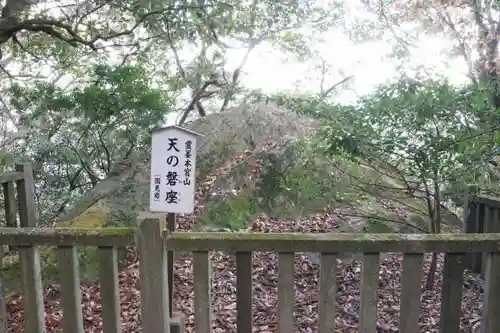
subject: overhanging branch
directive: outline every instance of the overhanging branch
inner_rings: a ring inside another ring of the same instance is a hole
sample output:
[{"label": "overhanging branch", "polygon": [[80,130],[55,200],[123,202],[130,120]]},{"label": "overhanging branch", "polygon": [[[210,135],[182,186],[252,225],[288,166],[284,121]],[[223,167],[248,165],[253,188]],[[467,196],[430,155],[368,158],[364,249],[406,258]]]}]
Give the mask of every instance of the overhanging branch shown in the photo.
[{"label": "overhanging branch", "polygon": [[96,42],[100,40],[105,41],[132,34],[146,19],[152,16],[168,13],[174,13],[185,10],[194,9],[200,9],[199,6],[188,5],[178,6],[173,6],[146,13],[137,18],[134,24],[131,28],[122,31],[106,34],[97,34],[91,38],[86,38],[80,34],[77,28],[82,25],[81,17],[75,26],[55,18],[41,18],[21,20],[17,18],[20,11],[13,10],[9,8],[9,4],[17,2],[25,4],[21,11],[23,11],[35,1],[19,0],[9,0],[3,9],[0,19],[0,44],[4,44],[14,37],[20,32],[25,31],[37,33],[43,33],[65,42],[75,47],[81,45],[89,47],[96,52],[97,50]]}]

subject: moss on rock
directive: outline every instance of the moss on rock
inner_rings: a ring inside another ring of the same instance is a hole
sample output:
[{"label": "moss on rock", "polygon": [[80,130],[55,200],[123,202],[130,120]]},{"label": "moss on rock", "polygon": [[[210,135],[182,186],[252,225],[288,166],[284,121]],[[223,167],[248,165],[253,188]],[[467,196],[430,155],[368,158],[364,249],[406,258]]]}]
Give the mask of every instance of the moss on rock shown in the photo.
[{"label": "moss on rock", "polygon": [[249,190],[237,195],[232,195],[223,199],[217,200],[210,202],[206,213],[202,214],[197,220],[198,227],[209,227],[222,228],[232,230],[237,230],[245,228],[260,212],[260,208],[259,201],[254,191]]}]

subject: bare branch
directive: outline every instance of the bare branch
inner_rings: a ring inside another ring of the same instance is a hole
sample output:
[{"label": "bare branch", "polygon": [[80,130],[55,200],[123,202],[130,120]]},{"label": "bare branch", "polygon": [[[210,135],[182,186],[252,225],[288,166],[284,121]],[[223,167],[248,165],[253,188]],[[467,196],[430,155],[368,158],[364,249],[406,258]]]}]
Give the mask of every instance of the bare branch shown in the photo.
[{"label": "bare branch", "polygon": [[181,62],[176,48],[173,41],[172,40],[170,34],[170,29],[168,21],[166,24],[167,28],[167,39],[169,43],[169,46],[173,52],[175,61],[182,78],[185,80],[186,80],[186,75]]},{"label": "bare branch", "polygon": [[350,80],[354,77],[354,75],[350,75],[337,82],[324,91],[320,93],[320,98],[325,98],[330,94],[339,86],[345,83]]},{"label": "bare branch", "polygon": [[182,126],[185,122],[190,112],[194,110],[195,106],[199,103],[201,99],[210,97],[215,94],[222,90],[213,90],[207,91],[207,88],[212,85],[217,86],[222,88],[220,84],[221,82],[217,78],[210,80],[206,81],[202,86],[196,93],[189,104],[184,110],[180,119],[178,123],[179,126]]},{"label": "bare branch", "polygon": [[259,39],[257,42],[253,42],[249,47],[238,67],[234,70],[232,76],[231,81],[228,86],[229,91],[226,95],[223,101],[223,103],[220,109],[220,111],[224,111],[232,97],[234,92],[234,90],[238,82],[241,72],[242,69],[248,60],[249,56],[253,49],[257,46],[260,41]]},{"label": "bare branch", "polygon": [[[130,35],[148,18],[152,16],[168,13],[174,13],[189,9],[200,9],[199,6],[184,5],[182,6],[171,6],[158,10],[149,12],[140,16],[131,28],[121,31],[108,34],[98,34],[87,40],[79,34],[77,30],[79,24],[78,23],[73,26],[60,20],[52,18],[40,19],[42,18],[33,19],[19,20],[15,14],[20,14],[7,6],[2,10],[10,15],[2,15],[0,18],[0,44],[4,44],[16,34],[23,31],[37,32],[41,32],[63,41],[73,46],[83,45],[88,47],[97,52],[97,47],[96,43],[100,40],[107,41],[123,36]],[[37,1],[33,0],[29,3],[25,0],[11,0],[7,3],[25,3],[21,10],[23,10],[31,4]],[[97,7],[92,10],[96,11],[104,6]],[[83,20],[82,16],[78,22]],[[18,5],[13,9],[18,9]]]}]

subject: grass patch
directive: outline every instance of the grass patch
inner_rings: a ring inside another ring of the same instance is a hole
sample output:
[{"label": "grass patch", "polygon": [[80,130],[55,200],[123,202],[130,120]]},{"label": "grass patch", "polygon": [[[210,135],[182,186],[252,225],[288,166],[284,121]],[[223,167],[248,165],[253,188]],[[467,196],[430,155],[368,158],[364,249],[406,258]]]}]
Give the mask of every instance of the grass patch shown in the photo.
[{"label": "grass patch", "polygon": [[347,187],[343,181],[335,176],[335,171],[328,160],[314,152],[303,142],[298,141],[289,146],[280,156],[269,155],[264,164],[264,168],[261,175],[261,182],[258,196],[262,199],[264,211],[271,216],[275,216],[287,219],[299,219],[311,214],[322,210],[327,206],[344,201],[349,200],[349,195],[346,191]]},{"label": "grass patch", "polygon": [[203,180],[212,172],[217,168],[221,166],[223,163],[237,154],[237,149],[228,144],[219,143],[214,145],[209,153],[203,155],[198,159],[197,163],[198,179]]},{"label": "grass patch", "polygon": [[365,228],[365,232],[374,233],[391,233],[395,232],[395,231],[394,227],[390,225],[390,222],[385,221],[376,219],[374,218],[368,218],[367,224],[366,224]]},{"label": "grass patch", "polygon": [[206,213],[200,216],[197,221],[197,226],[200,227],[210,226],[235,230],[241,229],[247,226],[260,212],[259,203],[254,191],[249,190],[237,196],[231,196],[222,200],[214,201],[210,203]]}]

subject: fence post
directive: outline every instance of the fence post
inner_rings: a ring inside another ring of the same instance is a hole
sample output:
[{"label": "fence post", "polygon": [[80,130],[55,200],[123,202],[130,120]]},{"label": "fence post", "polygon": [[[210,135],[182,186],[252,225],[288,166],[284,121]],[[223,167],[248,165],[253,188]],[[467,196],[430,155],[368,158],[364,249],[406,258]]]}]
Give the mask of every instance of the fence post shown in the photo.
[{"label": "fence post", "polygon": [[168,277],[166,257],[166,250],[163,245],[162,232],[163,226],[159,218],[139,218],[136,239],[139,258],[139,263],[141,303],[143,332],[166,333],[170,333],[170,322],[168,305],[168,290],[167,283]]},{"label": "fence post", "polygon": [[[17,227],[17,210],[15,197],[16,197],[14,182],[9,181],[2,184],[4,198],[5,220],[5,227]],[[5,294],[5,287],[1,278],[0,279],[0,333],[8,333],[7,320],[7,310]],[[0,268],[4,267],[3,266],[3,261],[6,252],[8,252],[9,247],[4,245],[0,244]]]},{"label": "fence post", "polygon": [[[475,185],[468,185],[464,194],[463,215],[462,228],[462,232],[466,233],[469,229],[466,225],[471,222],[468,221],[469,213],[469,203],[471,199],[471,197],[477,194],[478,194],[479,188]],[[478,222],[473,222],[476,223]]]},{"label": "fence post", "polygon": [[[19,250],[24,296],[25,322],[25,332],[34,333],[45,333],[44,303],[43,302],[39,246],[20,247]],[[31,163],[25,163],[16,165],[16,171],[23,173],[23,179],[16,181],[18,196],[19,218],[21,227],[37,227],[36,214],[35,191],[34,185],[33,170]]]},{"label": "fence post", "polygon": [[500,308],[500,300],[498,296],[500,291],[500,253],[489,253],[486,260],[487,260],[485,278],[486,286],[483,295],[483,303],[481,333],[495,333],[500,331],[500,318],[499,314]]},{"label": "fence post", "polygon": [[469,213],[469,200],[470,190],[470,186],[467,186],[464,195],[463,211],[462,224],[462,233],[466,233],[467,231],[467,221]]}]

